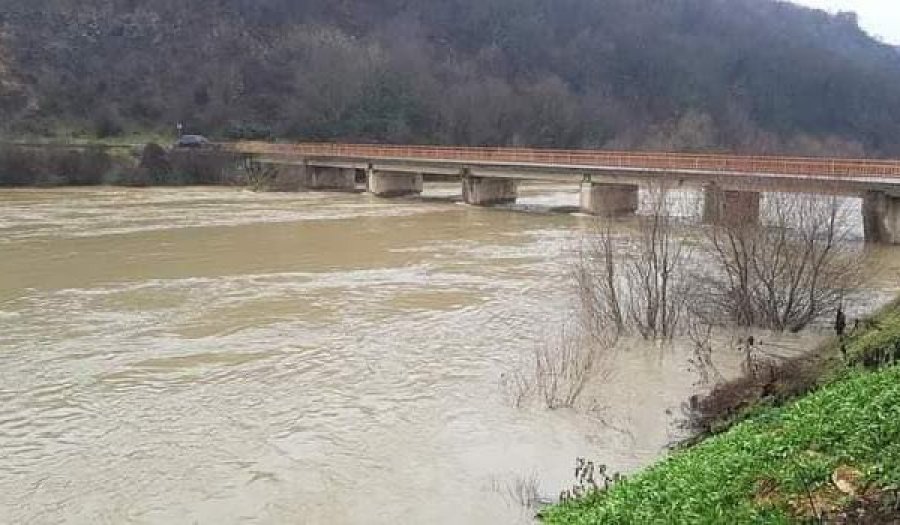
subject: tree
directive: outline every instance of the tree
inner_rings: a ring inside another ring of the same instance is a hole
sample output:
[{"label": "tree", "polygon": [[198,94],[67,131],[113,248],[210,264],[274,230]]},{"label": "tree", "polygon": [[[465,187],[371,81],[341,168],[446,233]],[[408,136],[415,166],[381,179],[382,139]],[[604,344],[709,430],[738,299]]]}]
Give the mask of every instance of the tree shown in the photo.
[{"label": "tree", "polygon": [[404,141],[482,145],[587,146],[690,150],[730,149],[754,153],[791,152],[801,154],[900,155],[900,54],[865,35],[848,16],[832,16],[774,0],[422,0],[344,0],[339,2],[268,0],[222,0],[199,9],[191,3],[160,0],[129,2],[50,0],[5,0],[0,25],[0,125],[10,134],[117,134],[120,130],[169,131],[172,122],[184,120],[203,128],[203,134],[377,142]]},{"label": "tree", "polygon": [[690,248],[678,238],[668,190],[664,188],[656,188],[650,193],[649,214],[638,217],[638,231],[636,236],[615,236],[609,217],[600,219],[599,232],[584,241],[574,272],[582,311],[588,315],[588,324],[594,334],[611,327],[620,335],[635,333],[649,340],[671,339],[678,334],[684,317],[686,300],[689,283],[687,270],[691,259]]},{"label": "tree", "polygon": [[821,316],[834,312],[861,281],[861,271],[865,261],[865,250],[852,240],[847,205],[837,197],[775,194],[770,196],[759,223],[728,221],[708,228],[702,247],[705,264],[702,275],[696,275],[691,312],[713,325],[753,326],[780,331],[799,332]]},{"label": "tree", "polygon": [[163,183],[172,173],[172,166],[165,149],[157,143],[149,143],[144,148],[141,155],[141,159],[139,167],[142,172],[143,180],[154,183]]},{"label": "tree", "polygon": [[266,165],[250,159],[245,159],[243,166],[246,183],[250,189],[257,192],[267,190],[274,184],[278,170],[272,164]]}]

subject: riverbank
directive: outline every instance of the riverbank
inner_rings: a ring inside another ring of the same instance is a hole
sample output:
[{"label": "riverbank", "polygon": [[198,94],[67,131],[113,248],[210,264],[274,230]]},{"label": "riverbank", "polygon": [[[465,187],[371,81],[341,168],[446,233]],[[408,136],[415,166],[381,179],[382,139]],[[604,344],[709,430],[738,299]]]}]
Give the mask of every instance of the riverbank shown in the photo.
[{"label": "riverbank", "polygon": [[232,153],[211,149],[198,150],[173,148],[167,149],[155,143],[148,143],[144,146],[118,146],[86,142],[60,146],[45,145],[38,143],[18,144],[12,143],[0,144],[0,187],[42,187],[110,185],[115,186],[175,186],[198,185],[236,185],[245,183],[238,156]]},{"label": "riverbank", "polygon": [[743,523],[747,522],[788,523],[816,520],[844,522],[895,523],[900,515],[897,493],[900,488],[900,365],[900,299],[891,304],[849,336],[843,344],[835,343],[822,349],[822,358],[816,361],[818,381],[810,392],[790,400],[760,401],[737,416],[732,416],[729,428],[671,456],[631,478],[579,500],[545,509],[541,514],[545,524],[614,523]]}]

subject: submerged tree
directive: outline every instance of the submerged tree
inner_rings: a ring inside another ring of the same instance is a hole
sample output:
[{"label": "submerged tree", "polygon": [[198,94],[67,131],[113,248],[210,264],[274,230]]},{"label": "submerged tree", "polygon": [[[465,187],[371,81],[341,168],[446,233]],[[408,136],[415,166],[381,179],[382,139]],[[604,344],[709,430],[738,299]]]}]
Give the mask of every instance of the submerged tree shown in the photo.
[{"label": "submerged tree", "polygon": [[620,237],[613,234],[610,220],[606,218],[599,223],[600,231],[585,241],[575,267],[575,279],[583,312],[587,315],[586,324],[594,333],[612,327],[620,336],[635,333],[646,339],[672,339],[678,332],[684,316],[688,282],[687,266],[691,258],[690,248],[676,235],[676,220],[673,216],[669,191],[665,188],[654,188],[650,194],[650,212],[638,218],[638,231],[636,236]]},{"label": "submerged tree", "polygon": [[609,376],[611,363],[618,339],[613,331],[590,332],[581,326],[577,312],[572,321],[563,324],[558,332],[537,342],[528,356],[501,376],[501,388],[512,406],[521,407],[530,403],[537,403],[551,410],[578,407],[585,391],[591,382]]},{"label": "submerged tree", "polygon": [[836,311],[847,295],[861,283],[861,271],[865,261],[865,250],[851,239],[851,223],[845,203],[836,197],[776,194],[770,196],[758,222],[738,223],[732,221],[710,227],[702,244],[706,267],[695,276],[691,304],[692,313],[714,325],[754,326],[779,331],[800,331],[823,315]]},{"label": "submerged tree", "polygon": [[277,173],[276,168],[270,164],[265,164],[247,159],[244,163],[243,167],[245,180],[250,189],[257,192],[267,190],[274,184]]}]

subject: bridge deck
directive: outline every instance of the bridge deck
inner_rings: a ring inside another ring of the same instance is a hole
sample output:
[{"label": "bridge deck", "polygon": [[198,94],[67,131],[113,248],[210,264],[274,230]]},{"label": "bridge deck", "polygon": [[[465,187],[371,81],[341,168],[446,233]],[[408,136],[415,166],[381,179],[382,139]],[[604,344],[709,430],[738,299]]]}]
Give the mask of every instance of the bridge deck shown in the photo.
[{"label": "bridge deck", "polygon": [[362,144],[309,143],[301,144],[275,144],[252,142],[245,142],[236,144],[235,148],[242,152],[282,157],[366,159],[421,161],[509,165],[556,166],[563,168],[595,168],[611,170],[639,171],[644,170],[655,172],[668,171],[675,173],[707,173],[761,176],[792,176],[839,180],[856,179],[876,179],[881,182],[900,182],[900,161],[885,160],[725,155],[714,154],[651,153],[592,150],[557,150],[549,149],[368,145]]}]

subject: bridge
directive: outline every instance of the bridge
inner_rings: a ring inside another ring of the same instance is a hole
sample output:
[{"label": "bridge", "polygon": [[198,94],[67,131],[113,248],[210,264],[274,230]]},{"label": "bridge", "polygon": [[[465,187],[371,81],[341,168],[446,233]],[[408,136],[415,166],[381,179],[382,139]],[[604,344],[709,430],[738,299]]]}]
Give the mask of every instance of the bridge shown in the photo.
[{"label": "bridge", "polygon": [[486,206],[516,201],[518,182],[526,180],[581,184],[580,208],[587,214],[618,216],[637,212],[640,187],[661,184],[667,187],[696,187],[704,192],[704,221],[755,222],[759,215],[761,194],[767,192],[811,193],[859,197],[863,199],[863,218],[867,241],[900,245],[900,161],[882,160],[628,152],[593,150],[365,145],[324,143],[286,144],[241,142],[227,145],[228,149],[252,156],[261,162],[277,165],[279,189],[338,191],[356,190],[357,172],[365,172],[368,191],[382,198],[421,194],[426,175],[460,177],[463,201],[471,205]]}]

